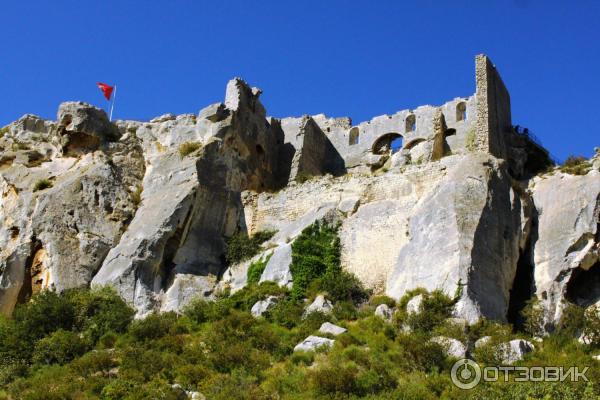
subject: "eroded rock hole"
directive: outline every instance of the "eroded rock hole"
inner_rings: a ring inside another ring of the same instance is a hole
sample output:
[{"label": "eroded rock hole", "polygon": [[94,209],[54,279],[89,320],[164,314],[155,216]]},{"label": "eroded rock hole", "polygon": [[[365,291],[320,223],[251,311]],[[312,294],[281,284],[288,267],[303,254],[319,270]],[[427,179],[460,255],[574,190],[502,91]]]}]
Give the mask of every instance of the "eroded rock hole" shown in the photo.
[{"label": "eroded rock hole", "polygon": [[522,311],[526,305],[527,301],[531,299],[534,293],[534,269],[531,260],[530,246],[528,244],[525,251],[520,256],[517,265],[516,273],[510,293],[509,305],[507,315],[508,322],[512,324],[515,330],[522,330],[525,322],[521,314]]},{"label": "eroded rock hole", "polygon": [[587,270],[577,268],[572,271],[571,276],[567,284],[566,291],[566,299],[575,304],[586,307],[594,304],[600,301],[600,262],[598,262]]},{"label": "eroded rock hole", "polygon": [[23,282],[23,284],[19,292],[17,299],[17,303],[21,304],[27,302],[31,299],[32,295],[37,293],[43,289],[44,285],[44,276],[46,272],[44,267],[45,251],[40,241],[34,239],[32,242],[32,249],[30,255],[26,261]]}]

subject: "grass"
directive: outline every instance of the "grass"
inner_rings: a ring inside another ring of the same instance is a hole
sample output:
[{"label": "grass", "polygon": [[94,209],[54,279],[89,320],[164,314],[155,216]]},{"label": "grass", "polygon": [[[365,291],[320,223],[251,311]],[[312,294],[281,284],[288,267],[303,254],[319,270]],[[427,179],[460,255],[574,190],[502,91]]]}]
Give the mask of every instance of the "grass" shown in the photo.
[{"label": "grass", "polygon": [[52,187],[53,185],[51,181],[47,179],[40,179],[34,184],[33,189],[34,192],[44,190]]},{"label": "grass", "polygon": [[273,254],[269,254],[266,258],[262,258],[259,260],[254,262],[249,266],[247,274],[247,284],[258,284],[263,273],[272,255]]},{"label": "grass", "polygon": [[565,161],[560,168],[562,172],[574,175],[584,175],[588,173],[591,169],[592,165],[585,157],[581,156],[576,156],[570,155]]},{"label": "grass", "polygon": [[180,145],[178,149],[181,158],[183,158],[193,153],[202,147],[201,143],[197,142],[185,142]]}]

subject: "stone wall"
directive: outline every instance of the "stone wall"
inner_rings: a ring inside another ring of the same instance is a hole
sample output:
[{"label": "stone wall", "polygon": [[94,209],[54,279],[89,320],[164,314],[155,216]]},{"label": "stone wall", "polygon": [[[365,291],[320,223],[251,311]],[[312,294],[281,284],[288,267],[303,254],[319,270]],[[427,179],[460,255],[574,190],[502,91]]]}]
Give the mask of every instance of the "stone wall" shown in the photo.
[{"label": "stone wall", "polygon": [[510,106],[510,96],[497,70],[488,57],[484,55],[477,55],[475,61],[476,93],[477,116],[476,121],[476,146],[479,151],[485,152],[493,155],[499,158],[507,158],[506,138],[512,130],[512,126]]}]

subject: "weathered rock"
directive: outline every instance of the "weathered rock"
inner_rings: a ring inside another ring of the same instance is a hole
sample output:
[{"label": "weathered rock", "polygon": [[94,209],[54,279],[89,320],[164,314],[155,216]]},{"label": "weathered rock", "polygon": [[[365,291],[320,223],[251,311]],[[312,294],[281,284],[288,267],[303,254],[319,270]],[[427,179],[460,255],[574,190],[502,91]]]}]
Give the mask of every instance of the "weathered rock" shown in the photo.
[{"label": "weathered rock", "polygon": [[290,266],[292,261],[292,249],[291,244],[287,243],[279,246],[274,250],[266,265],[262,275],[261,274],[260,282],[270,281],[278,283],[279,285],[291,288],[292,284],[292,275],[290,270]]},{"label": "weathered rock", "polygon": [[96,150],[102,145],[109,141],[117,141],[120,135],[117,126],[111,123],[104,111],[91,105],[81,102],[65,102],[60,105],[57,116],[58,126],[58,132],[62,136],[61,143],[66,154],[72,154],[76,155]]},{"label": "weathered rock", "polygon": [[474,155],[458,159],[444,157],[441,162],[447,161],[448,172],[440,183],[431,187],[415,206],[411,213],[407,231],[407,244],[401,248],[393,271],[387,279],[386,292],[390,297],[399,298],[409,290],[421,287],[431,291],[439,288],[452,298],[462,284],[462,295],[455,309],[455,315],[473,323],[482,316],[499,320],[505,320],[508,308],[509,296],[516,270],[521,232],[520,216],[522,207],[520,198],[512,188],[511,179],[502,163],[484,156]]},{"label": "weathered rock", "polygon": [[546,329],[551,329],[560,320],[566,300],[585,307],[592,305],[600,300],[600,236],[599,228],[600,216],[600,171],[593,170],[582,176],[571,175],[558,172],[553,175],[546,175],[536,178],[529,184],[537,212],[537,233],[532,248],[536,294],[542,305],[545,312]]},{"label": "weathered rock", "polygon": [[499,345],[498,350],[501,351],[503,364],[512,364],[523,359],[526,354],[534,350],[535,350],[535,346],[528,341],[521,339],[516,339],[503,344]]},{"label": "weathered rock", "polygon": [[[259,90],[236,78],[228,83],[224,102],[205,107],[196,115],[165,115],[149,121],[109,121],[103,111],[84,103],[63,103],[55,122],[28,115],[0,130],[0,312],[10,313],[16,303],[45,287],[65,288],[90,285],[112,285],[142,316],[154,310],[179,310],[195,295],[210,299],[218,289],[238,290],[246,284],[249,261],[235,265],[224,265],[226,239],[238,231],[278,230],[258,257],[272,255],[260,279],[291,287],[291,243],[307,226],[320,219],[339,226],[342,266],[369,288],[397,299],[416,287],[440,289],[450,296],[462,293],[453,313],[471,323],[482,317],[505,320],[518,262],[532,255],[537,295],[542,301],[548,329],[560,316],[563,299],[586,306],[600,300],[598,225],[599,155],[590,161],[594,169],[585,176],[547,175],[531,180],[527,193],[526,182],[515,182],[532,173],[529,156],[543,157],[544,149],[511,127],[509,95],[492,63],[484,56],[476,57],[476,94],[467,98],[456,98],[438,107],[426,106],[377,117],[354,126],[349,118],[329,118],[322,114],[281,120],[266,117]],[[403,139],[402,149],[395,152],[393,144]]]},{"label": "weathered rock", "polygon": [[337,336],[348,331],[344,328],[333,324],[328,322],[324,322],[319,329],[319,332],[325,334],[330,334],[336,336]]},{"label": "weathered rock", "polygon": [[305,314],[309,314],[314,312],[318,312],[326,314],[332,313],[333,309],[333,304],[327,299],[322,295],[318,295],[315,299],[305,310]]},{"label": "weathered rock", "polygon": [[374,314],[379,317],[383,319],[388,321],[392,319],[393,315],[393,310],[386,304],[380,304],[380,305],[376,307]]},{"label": "weathered rock", "polygon": [[316,336],[312,336],[307,337],[304,341],[295,346],[294,351],[314,351],[320,348],[325,347],[332,347],[335,341],[331,339]]},{"label": "weathered rock", "polygon": [[475,341],[474,346],[476,348],[478,348],[487,345],[492,339],[492,337],[490,336],[484,336]]},{"label": "weathered rock", "polygon": [[269,296],[267,299],[259,301],[254,304],[251,309],[251,314],[255,317],[259,317],[272,308],[277,304],[277,297],[273,296]]},{"label": "weathered rock", "polygon": [[[233,234],[238,227],[241,205],[240,192],[245,189],[260,190],[272,187],[275,181],[271,173],[277,160],[274,155],[277,138],[265,122],[264,111],[256,94],[240,79],[229,82],[227,92],[228,118],[214,122],[206,118],[194,123],[193,119],[187,117],[139,127],[136,132],[151,164],[144,177],[141,204],[128,229],[117,246],[113,247],[93,281],[93,285],[111,285],[116,287],[121,295],[138,310],[138,317],[166,304],[162,309],[179,309],[191,298],[190,294],[195,288],[197,295],[210,298],[216,288],[218,278],[222,273],[222,256],[225,245],[224,237]],[[189,154],[181,153],[180,145],[197,142],[200,149]],[[193,275],[193,279],[184,278],[187,287],[182,297],[181,286],[182,276]],[[166,138],[160,136],[166,130],[172,136]]]},{"label": "weathered rock", "polygon": [[421,305],[423,301],[423,295],[421,294],[417,294],[419,295],[414,296],[407,302],[406,307],[406,312],[409,314],[417,314],[421,312]]},{"label": "weathered rock", "polygon": [[467,350],[466,346],[461,342],[455,339],[442,336],[436,336],[431,339],[431,342],[439,344],[444,350],[447,355],[452,357],[459,358],[465,358]]}]

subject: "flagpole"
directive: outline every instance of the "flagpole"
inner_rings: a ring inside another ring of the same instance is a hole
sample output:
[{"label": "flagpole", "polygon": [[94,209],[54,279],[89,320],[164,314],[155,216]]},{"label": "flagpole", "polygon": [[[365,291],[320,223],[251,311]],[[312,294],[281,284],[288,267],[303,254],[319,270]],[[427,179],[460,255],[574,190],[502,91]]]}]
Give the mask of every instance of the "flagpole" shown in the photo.
[{"label": "flagpole", "polygon": [[115,101],[116,101],[117,85],[115,84],[114,88],[113,99],[111,105],[109,120],[110,121],[112,121],[112,117],[114,105]]}]

